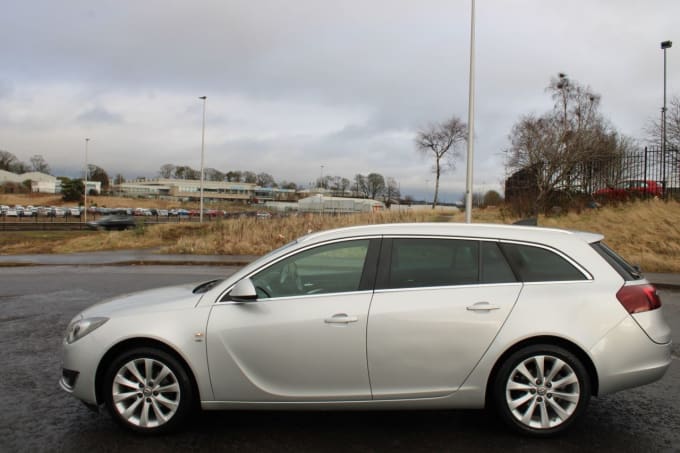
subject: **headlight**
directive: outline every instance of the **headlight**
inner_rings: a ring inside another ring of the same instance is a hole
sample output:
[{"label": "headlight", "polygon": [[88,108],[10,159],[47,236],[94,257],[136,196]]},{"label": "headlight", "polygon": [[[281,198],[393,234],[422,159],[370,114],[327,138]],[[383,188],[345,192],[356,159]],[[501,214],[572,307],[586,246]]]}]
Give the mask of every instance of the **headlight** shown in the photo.
[{"label": "headlight", "polygon": [[70,344],[85,336],[105,323],[110,318],[100,317],[94,317],[92,318],[79,319],[70,323],[67,329],[66,336],[66,342]]}]

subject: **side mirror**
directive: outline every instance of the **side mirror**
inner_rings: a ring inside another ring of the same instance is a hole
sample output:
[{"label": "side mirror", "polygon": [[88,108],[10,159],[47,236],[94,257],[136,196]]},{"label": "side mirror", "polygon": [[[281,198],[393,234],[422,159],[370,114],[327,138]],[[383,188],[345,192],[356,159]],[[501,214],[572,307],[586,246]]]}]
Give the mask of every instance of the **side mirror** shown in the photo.
[{"label": "side mirror", "polygon": [[230,299],[235,302],[253,302],[257,300],[257,295],[256,290],[250,278],[245,278],[237,283],[232,289],[229,294]]}]

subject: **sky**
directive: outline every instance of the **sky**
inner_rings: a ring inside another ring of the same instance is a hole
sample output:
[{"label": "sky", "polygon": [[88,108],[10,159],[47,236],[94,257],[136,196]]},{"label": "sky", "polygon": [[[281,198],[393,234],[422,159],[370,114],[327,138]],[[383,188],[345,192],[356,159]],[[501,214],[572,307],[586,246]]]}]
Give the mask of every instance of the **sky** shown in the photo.
[{"label": "sky", "polygon": [[[403,194],[431,200],[434,187],[433,160],[417,153],[414,142],[417,131],[455,115],[467,123],[470,41],[470,0],[284,0],[58,0],[0,0],[0,147],[26,162],[37,153],[44,157],[56,175],[77,176],[83,172],[87,137],[89,162],[105,169],[111,175],[156,177],[162,164],[200,166],[203,101],[197,97],[206,96],[205,167],[271,173],[275,179],[306,185],[323,174],[347,177],[375,172],[397,179]],[[644,128],[650,119],[659,117],[663,99],[663,54],[659,42],[671,39],[675,47],[667,50],[667,96],[680,95],[680,0],[476,0],[474,191],[501,190],[505,172],[503,151],[509,146],[508,133],[523,114],[547,112],[553,104],[545,88],[559,71],[602,95],[601,111],[619,132],[644,141]],[[442,175],[440,200],[459,202],[465,187],[465,146],[453,169]]]}]

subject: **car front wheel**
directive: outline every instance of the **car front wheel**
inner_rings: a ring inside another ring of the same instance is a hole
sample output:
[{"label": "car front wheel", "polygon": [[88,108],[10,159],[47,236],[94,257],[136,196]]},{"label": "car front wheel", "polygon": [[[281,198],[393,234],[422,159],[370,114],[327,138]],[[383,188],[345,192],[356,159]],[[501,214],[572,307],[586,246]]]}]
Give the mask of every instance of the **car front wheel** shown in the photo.
[{"label": "car front wheel", "polygon": [[529,346],[514,353],[501,365],[494,384],[494,397],[496,408],[502,420],[519,432],[535,436],[550,436],[564,431],[576,421],[585,409],[590,397],[590,382],[587,371],[579,359],[565,348],[546,344]]},{"label": "car front wheel", "polygon": [[135,348],[119,355],[109,366],[104,383],[106,405],[113,418],[123,426],[138,432],[151,434],[174,431],[192,411],[195,406],[195,398],[190,378],[185,369],[173,356],[162,350],[153,348]]}]

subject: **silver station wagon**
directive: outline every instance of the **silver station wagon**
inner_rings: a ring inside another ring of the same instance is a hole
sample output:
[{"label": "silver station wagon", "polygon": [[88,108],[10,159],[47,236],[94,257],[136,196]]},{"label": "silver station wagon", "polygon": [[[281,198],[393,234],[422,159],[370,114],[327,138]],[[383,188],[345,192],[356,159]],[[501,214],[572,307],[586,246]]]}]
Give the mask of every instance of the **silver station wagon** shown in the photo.
[{"label": "silver station wagon", "polygon": [[408,409],[493,408],[506,423],[523,433],[545,436],[564,431],[580,417],[592,397],[654,382],[662,377],[671,362],[671,336],[656,290],[632,267],[604,244],[602,235],[531,227],[452,224],[393,224],[346,228],[307,235],[263,257],[228,278],[190,286],[171,287],[128,295],[92,306],[72,319],[64,340],[61,387],[91,406],[105,405],[115,421],[143,434],[169,431],[183,424],[194,410],[241,409]]}]

